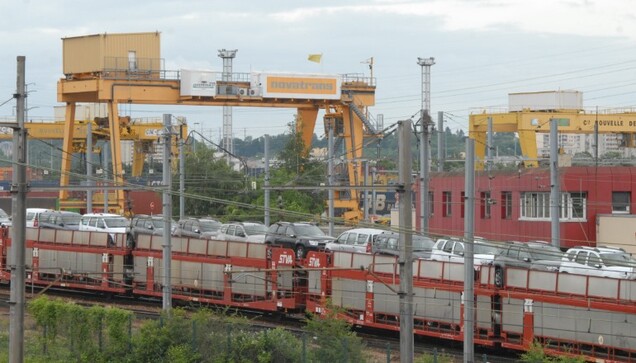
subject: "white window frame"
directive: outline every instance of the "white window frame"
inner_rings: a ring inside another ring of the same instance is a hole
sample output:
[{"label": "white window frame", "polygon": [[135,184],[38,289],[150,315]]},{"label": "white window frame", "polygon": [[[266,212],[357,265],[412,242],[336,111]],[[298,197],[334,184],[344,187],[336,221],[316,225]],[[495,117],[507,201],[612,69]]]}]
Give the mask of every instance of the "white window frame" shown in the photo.
[{"label": "white window frame", "polygon": [[[520,192],[520,220],[533,221],[550,221],[550,192]],[[560,203],[560,222],[583,222],[587,221],[587,192],[562,192]],[[582,199],[579,208],[575,208],[575,198]],[[575,210],[582,209],[582,216],[575,216]]]}]

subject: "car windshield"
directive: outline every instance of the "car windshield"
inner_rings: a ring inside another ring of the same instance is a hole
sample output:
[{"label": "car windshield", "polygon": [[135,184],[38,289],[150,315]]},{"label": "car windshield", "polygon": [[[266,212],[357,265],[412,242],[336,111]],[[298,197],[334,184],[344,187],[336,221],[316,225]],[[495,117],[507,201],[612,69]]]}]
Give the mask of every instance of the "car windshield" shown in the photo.
[{"label": "car windshield", "polygon": [[298,236],[325,236],[325,233],[316,226],[312,225],[296,224],[298,225],[294,225],[294,228]]},{"label": "car windshield", "polygon": [[475,243],[474,246],[474,254],[496,255],[500,253],[501,249],[500,247],[488,244],[479,243]]},{"label": "car windshield", "polygon": [[221,224],[220,222],[212,220],[200,220],[200,223],[199,221],[201,232],[214,232],[218,230],[220,228]]},{"label": "car windshield", "polygon": [[152,224],[155,229],[159,228],[163,228],[164,224],[164,221],[159,219],[152,219]]},{"label": "car windshield", "polygon": [[62,220],[65,225],[79,225],[80,223],[81,215],[69,214],[63,214],[62,216]]},{"label": "car windshield", "polygon": [[415,235],[412,241],[413,249],[415,251],[431,251],[435,243],[433,240],[416,236]]},{"label": "car windshield", "polygon": [[547,246],[543,247],[537,247],[529,249],[531,255],[533,260],[541,260],[556,261],[560,261],[562,257],[563,253],[557,248],[553,246]]},{"label": "car windshield", "polygon": [[255,225],[244,225],[244,228],[246,235],[254,235],[265,234],[267,231],[267,227],[263,226],[265,225],[253,224]]},{"label": "car windshield", "polygon": [[7,218],[9,217],[7,213],[2,209],[0,209],[0,218]]},{"label": "car windshield", "polygon": [[105,217],[104,220],[105,223],[108,228],[121,228],[128,227],[129,223],[127,219],[123,217]]},{"label": "car windshield", "polygon": [[616,253],[610,253],[602,254],[603,260],[607,266],[621,266],[634,267],[636,266],[636,262],[628,253],[622,252],[618,252]]}]

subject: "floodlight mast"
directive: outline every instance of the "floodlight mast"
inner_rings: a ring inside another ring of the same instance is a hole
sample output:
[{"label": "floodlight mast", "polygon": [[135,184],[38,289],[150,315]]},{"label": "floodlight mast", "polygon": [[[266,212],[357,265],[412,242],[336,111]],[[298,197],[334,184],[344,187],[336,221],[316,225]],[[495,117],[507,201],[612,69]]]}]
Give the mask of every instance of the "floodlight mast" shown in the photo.
[{"label": "floodlight mast", "polygon": [[429,227],[429,198],[428,194],[429,186],[430,162],[430,128],[433,124],[430,115],[430,67],[435,64],[434,57],[427,58],[418,57],[417,64],[421,66],[422,92],[420,118],[419,122],[421,127],[420,150],[420,230],[423,233],[428,233]]},{"label": "floodlight mast", "polygon": [[[233,141],[232,108],[231,106],[223,106],[223,132],[222,134],[223,140],[222,144],[225,149],[232,153],[234,153]],[[238,50],[236,49],[232,50],[220,49],[218,55],[219,57],[223,59],[223,65],[222,80],[229,83],[232,79],[232,63]],[[230,164],[231,158],[227,153],[226,158],[227,163]]]}]

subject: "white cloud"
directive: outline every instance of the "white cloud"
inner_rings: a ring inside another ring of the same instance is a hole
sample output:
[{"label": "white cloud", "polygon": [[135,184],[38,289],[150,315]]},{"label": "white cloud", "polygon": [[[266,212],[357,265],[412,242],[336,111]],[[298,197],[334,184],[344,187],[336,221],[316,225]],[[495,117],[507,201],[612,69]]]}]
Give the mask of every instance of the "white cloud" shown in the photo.
[{"label": "white cloud", "polygon": [[[636,8],[631,0],[607,0],[603,1],[579,0],[539,0],[531,1],[509,0],[443,0],[421,1],[392,1],[384,0],[365,5],[351,5],[296,8],[271,14],[274,18],[288,22],[300,22],[339,13],[393,14],[407,16],[435,17],[442,20],[443,31],[460,31],[467,30],[476,31],[502,29],[517,29],[530,33],[628,37],[636,40]],[[364,18],[355,17],[355,21],[364,21]]]}]

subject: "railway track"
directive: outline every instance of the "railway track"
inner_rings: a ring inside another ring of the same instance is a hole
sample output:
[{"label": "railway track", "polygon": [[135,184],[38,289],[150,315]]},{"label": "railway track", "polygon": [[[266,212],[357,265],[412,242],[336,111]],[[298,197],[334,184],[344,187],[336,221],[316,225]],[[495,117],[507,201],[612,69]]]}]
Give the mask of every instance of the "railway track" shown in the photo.
[{"label": "railway track", "polygon": [[[161,301],[157,299],[145,299],[80,292],[53,288],[47,290],[45,295],[58,298],[88,307],[97,305],[101,306],[108,305],[132,312],[137,319],[158,319],[161,315]],[[250,320],[250,329],[254,331],[282,328],[300,337],[307,334],[303,320],[305,316],[301,313],[295,316],[274,314],[252,311],[242,311],[232,309]],[[355,332],[362,340],[373,356],[391,357],[391,361],[399,359],[400,347],[399,336],[398,332],[390,332],[359,327],[354,327]],[[451,357],[454,361],[461,361],[463,354],[463,349],[461,343],[432,338],[416,337],[414,351],[416,356],[423,354]],[[511,352],[504,354],[500,351],[489,350],[481,348],[476,350],[477,362],[492,362],[511,363],[517,361],[515,353]],[[9,289],[8,285],[1,285],[0,290],[0,312],[7,316],[9,311]],[[40,295],[41,288],[35,287],[26,293],[27,301]],[[195,310],[202,306],[182,305],[178,307],[188,310]],[[217,307],[220,312],[225,307]],[[208,307],[215,309],[214,305]]]}]

